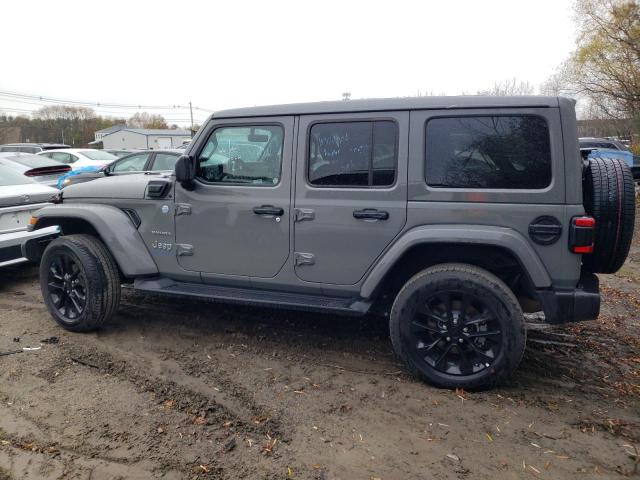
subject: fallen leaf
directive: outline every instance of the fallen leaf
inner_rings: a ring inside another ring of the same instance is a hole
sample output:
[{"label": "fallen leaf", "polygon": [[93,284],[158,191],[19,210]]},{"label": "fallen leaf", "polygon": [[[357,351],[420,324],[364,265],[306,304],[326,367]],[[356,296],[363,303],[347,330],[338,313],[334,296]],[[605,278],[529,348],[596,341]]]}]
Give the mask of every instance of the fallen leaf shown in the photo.
[{"label": "fallen leaf", "polygon": [[196,416],[193,420],[193,424],[199,425],[203,425],[206,424],[206,418],[201,416],[197,417]]}]

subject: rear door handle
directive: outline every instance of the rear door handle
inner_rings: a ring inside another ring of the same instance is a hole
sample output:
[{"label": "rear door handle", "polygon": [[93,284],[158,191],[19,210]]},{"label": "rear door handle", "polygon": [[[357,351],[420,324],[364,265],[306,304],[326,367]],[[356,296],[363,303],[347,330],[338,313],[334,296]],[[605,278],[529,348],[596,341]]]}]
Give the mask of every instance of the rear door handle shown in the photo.
[{"label": "rear door handle", "polygon": [[357,210],[353,211],[353,217],[357,219],[365,219],[386,220],[389,218],[389,214],[387,211],[383,211],[375,209],[365,209],[361,210]]},{"label": "rear door handle", "polygon": [[253,208],[253,212],[258,215],[281,216],[284,214],[284,209],[279,207],[275,207],[270,205],[263,205],[261,206],[257,206]]}]

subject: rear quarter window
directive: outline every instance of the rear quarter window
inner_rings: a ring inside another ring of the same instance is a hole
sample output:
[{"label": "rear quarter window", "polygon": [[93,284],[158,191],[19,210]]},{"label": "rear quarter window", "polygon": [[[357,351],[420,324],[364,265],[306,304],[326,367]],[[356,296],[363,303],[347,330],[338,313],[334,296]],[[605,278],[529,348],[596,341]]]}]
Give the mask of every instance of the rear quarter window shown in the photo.
[{"label": "rear quarter window", "polygon": [[429,186],[437,188],[516,189],[543,189],[550,185],[552,176],[549,129],[545,119],[536,115],[497,115],[495,116],[465,116],[434,118],[427,121],[426,128],[425,180]]}]

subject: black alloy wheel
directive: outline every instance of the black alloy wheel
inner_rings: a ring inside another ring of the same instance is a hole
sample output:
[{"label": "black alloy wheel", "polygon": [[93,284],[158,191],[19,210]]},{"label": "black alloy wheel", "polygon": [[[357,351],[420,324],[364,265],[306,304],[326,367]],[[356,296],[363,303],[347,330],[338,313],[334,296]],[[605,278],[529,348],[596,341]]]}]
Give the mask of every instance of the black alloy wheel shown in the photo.
[{"label": "black alloy wheel", "polygon": [[96,330],[112,317],[118,307],[120,296],[120,273],[117,265],[111,254],[101,240],[93,236],[84,234],[74,234],[56,238],[45,248],[40,264],[40,284],[44,302],[54,320],[65,329],[75,332],[87,332]]},{"label": "black alloy wheel", "polygon": [[51,303],[57,310],[60,317],[72,323],[80,317],[86,308],[87,296],[87,282],[81,266],[78,260],[69,253],[63,252],[57,252],[51,259],[48,272],[47,285],[48,283],[48,293]]},{"label": "black alloy wheel", "polygon": [[430,267],[418,273],[408,280],[396,297],[390,315],[390,335],[395,352],[404,361],[411,372],[432,385],[447,388],[463,388],[467,390],[478,390],[490,388],[508,377],[517,367],[523,356],[526,340],[524,317],[518,300],[506,284],[492,273],[474,265],[453,263],[445,263]]},{"label": "black alloy wheel", "polygon": [[418,360],[425,362],[438,371],[452,375],[470,375],[490,367],[500,353],[503,333],[495,312],[480,298],[465,292],[449,291],[435,294],[420,302],[415,311],[411,326],[411,335],[414,348],[414,354]]}]

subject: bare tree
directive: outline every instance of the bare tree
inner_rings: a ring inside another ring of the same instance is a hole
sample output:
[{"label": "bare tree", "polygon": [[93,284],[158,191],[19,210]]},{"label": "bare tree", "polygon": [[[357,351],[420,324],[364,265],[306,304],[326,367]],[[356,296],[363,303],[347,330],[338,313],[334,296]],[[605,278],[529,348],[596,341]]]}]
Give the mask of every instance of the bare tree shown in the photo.
[{"label": "bare tree", "polygon": [[155,114],[150,114],[147,112],[139,112],[130,117],[127,121],[127,126],[134,128],[162,129],[168,128],[166,121],[163,116]]},{"label": "bare tree", "polygon": [[577,0],[575,6],[575,16],[578,26],[577,48],[563,65],[560,77],[568,89],[572,90],[576,96],[589,98],[589,108],[599,115],[614,118],[640,118],[640,3],[636,0]]},{"label": "bare tree", "polygon": [[532,95],[534,92],[534,88],[532,84],[527,81],[521,81],[515,78],[509,79],[511,80],[498,81],[494,83],[493,87],[485,90],[478,90],[477,95],[494,96],[507,96],[528,95]]}]

